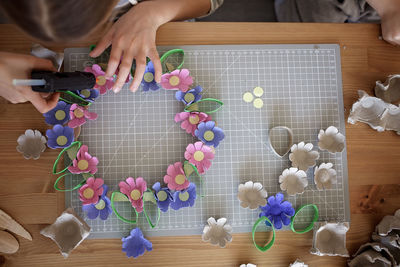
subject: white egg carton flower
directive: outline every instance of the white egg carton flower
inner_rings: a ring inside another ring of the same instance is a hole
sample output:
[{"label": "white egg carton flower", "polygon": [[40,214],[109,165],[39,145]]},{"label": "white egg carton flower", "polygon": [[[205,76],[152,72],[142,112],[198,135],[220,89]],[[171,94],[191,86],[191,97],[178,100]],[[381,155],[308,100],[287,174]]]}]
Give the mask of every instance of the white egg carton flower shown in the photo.
[{"label": "white egg carton flower", "polygon": [[314,173],[314,183],[315,183],[318,190],[331,189],[333,184],[336,184],[337,180],[337,174],[335,169],[333,169],[333,164],[331,163],[322,163],[317,167],[315,168]]},{"label": "white egg carton flower", "polygon": [[293,196],[297,194],[301,194],[304,192],[304,188],[308,185],[307,174],[302,170],[300,170],[296,168],[288,168],[290,169],[285,169],[281,175],[279,177],[279,181],[281,190],[286,191],[288,195]]},{"label": "white egg carton flower", "polygon": [[231,233],[234,231],[230,225],[226,224],[227,220],[226,218],[221,218],[216,221],[215,218],[211,217],[207,220],[208,225],[205,226],[203,230],[202,239],[204,242],[208,242],[212,244],[213,245],[218,245],[222,248],[224,248],[225,247],[227,242],[231,242],[232,241],[232,237]]},{"label": "white egg carton flower", "polygon": [[241,264],[240,267],[258,267],[256,265],[249,263],[247,264]]},{"label": "white egg carton flower", "polygon": [[343,134],[339,133],[339,130],[334,126],[329,126],[325,131],[321,129],[318,135],[319,142],[318,145],[321,150],[326,150],[332,153],[341,152],[343,151],[345,144],[345,137]]},{"label": "white egg carton flower", "polygon": [[303,262],[302,262],[298,260],[295,261],[295,262],[289,265],[289,267],[308,267],[308,265]]},{"label": "white egg carton flower", "polygon": [[295,144],[291,147],[291,152],[289,155],[289,159],[292,163],[292,166],[301,170],[306,171],[307,171],[309,167],[312,167],[316,165],[316,161],[319,157],[319,152],[315,151],[312,151],[313,147],[313,144],[309,143],[305,144],[304,142],[299,142],[301,143]]},{"label": "white egg carton flower", "polygon": [[34,160],[39,159],[41,153],[45,151],[46,147],[46,145],[45,145],[47,141],[45,137],[37,130],[33,130],[29,129],[25,131],[25,134],[19,136],[17,140],[18,145],[16,148],[18,152],[22,153],[25,159],[29,159],[31,158],[36,159]]},{"label": "white egg carton flower", "polygon": [[267,203],[266,199],[268,194],[267,193],[267,192],[263,187],[261,183],[255,183],[251,181],[249,181],[244,184],[240,184],[238,188],[238,198],[240,202],[241,207],[246,208],[252,209],[252,210],[256,209],[260,206],[265,206]]}]

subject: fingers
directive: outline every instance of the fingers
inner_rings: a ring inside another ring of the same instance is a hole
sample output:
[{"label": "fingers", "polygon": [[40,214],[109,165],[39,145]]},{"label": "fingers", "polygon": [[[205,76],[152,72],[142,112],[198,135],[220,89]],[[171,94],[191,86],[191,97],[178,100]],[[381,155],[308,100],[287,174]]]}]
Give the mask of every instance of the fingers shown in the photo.
[{"label": "fingers", "polygon": [[134,77],[129,89],[133,92],[137,91],[138,88],[141,82],[142,81],[146,66],[146,57],[144,56],[138,56],[134,59],[136,60],[136,67]]},{"label": "fingers", "polygon": [[123,51],[121,47],[117,45],[118,46],[113,46],[111,52],[107,67],[106,74],[107,77],[111,77],[115,72],[117,69],[121,59],[122,53]]},{"label": "fingers", "polygon": [[96,46],[89,54],[90,57],[97,57],[102,54],[105,49],[106,49],[111,45],[113,33],[114,31],[112,27],[100,41]]},{"label": "fingers", "polygon": [[155,81],[158,83],[162,82],[161,81],[162,72],[162,68],[160,60],[159,55],[156,49],[154,48],[151,52],[149,56],[149,57],[153,63],[155,72]]},{"label": "fingers", "polygon": [[51,97],[47,99],[43,99],[41,95],[37,93],[29,90],[26,96],[26,99],[30,101],[39,112],[44,113],[45,113],[54,108],[57,104],[59,97],[59,93],[54,93],[56,94],[51,95]]},{"label": "fingers", "polygon": [[125,54],[124,55],[121,63],[119,66],[118,77],[113,89],[114,92],[117,93],[120,91],[124,84],[130,72],[131,67],[132,65],[133,57],[133,53],[130,51],[129,51]]},{"label": "fingers", "polygon": [[56,69],[51,61],[47,59],[45,59],[34,57],[32,61],[32,64],[31,69],[42,70],[57,71],[57,69]]}]

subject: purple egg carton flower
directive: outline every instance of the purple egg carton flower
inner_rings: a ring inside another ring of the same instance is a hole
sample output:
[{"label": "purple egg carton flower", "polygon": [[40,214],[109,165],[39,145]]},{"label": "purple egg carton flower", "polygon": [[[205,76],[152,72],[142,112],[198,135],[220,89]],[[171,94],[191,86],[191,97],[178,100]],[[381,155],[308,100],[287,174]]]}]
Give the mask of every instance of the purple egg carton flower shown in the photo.
[{"label": "purple egg carton flower", "polygon": [[172,195],[170,191],[167,187],[161,188],[161,184],[158,182],[154,184],[152,188],[155,192],[154,195],[157,202],[157,204],[159,208],[162,212],[167,212],[170,204],[173,200]]},{"label": "purple egg carton flower", "polygon": [[205,144],[208,146],[212,146],[215,148],[219,145],[220,141],[222,141],[223,140],[225,136],[222,129],[216,126],[214,121],[210,121],[206,122],[203,122],[198,125],[197,130],[195,130],[195,136]]},{"label": "purple egg carton flower", "polygon": [[46,113],[42,114],[45,118],[45,122],[50,125],[54,125],[58,124],[63,125],[70,120],[69,110],[71,105],[70,105],[63,101],[59,101],[54,109],[51,110]]},{"label": "purple egg carton flower", "polygon": [[144,75],[141,83],[143,92],[144,91],[148,91],[150,90],[155,91],[160,89],[160,88],[159,84],[156,83],[155,78],[155,71],[154,66],[152,61],[149,61],[146,67]]},{"label": "purple egg carton flower", "polygon": [[[282,225],[290,225],[291,217],[294,216],[295,212],[294,208],[293,208],[291,203],[287,201],[283,201],[285,196],[281,193],[277,193],[276,196],[270,196],[267,201],[266,205],[262,207],[260,205],[261,212],[258,217],[266,216],[274,225],[275,229],[281,229]],[[268,222],[266,222],[266,226],[270,226]]]},{"label": "purple egg carton flower", "polygon": [[74,139],[74,130],[67,126],[63,126],[58,124],[53,127],[54,128],[46,130],[46,135],[48,138],[47,144],[49,148],[55,149],[58,148],[65,148],[70,146]]},{"label": "purple egg carton flower", "polygon": [[122,251],[126,253],[127,257],[132,257],[136,258],[144,254],[146,250],[151,252],[152,248],[152,244],[149,240],[145,239],[142,232],[139,227],[134,229],[132,229],[129,236],[122,238]]},{"label": "purple egg carton flower", "polygon": [[93,89],[82,89],[84,90],[79,90],[75,92],[81,97],[89,102],[94,102],[94,100],[98,97],[100,93],[99,90]]},{"label": "purple egg carton flower", "polygon": [[180,191],[176,191],[173,195],[173,201],[170,205],[171,209],[178,210],[185,207],[191,207],[195,204],[196,194],[196,186],[194,183],[190,183],[189,187],[185,190]]},{"label": "purple egg carton flower", "polygon": [[103,185],[103,192],[99,199],[99,202],[96,204],[92,204],[84,205],[82,206],[82,210],[87,213],[87,217],[92,220],[97,218],[98,216],[102,220],[107,220],[107,219],[112,213],[111,202],[109,198],[107,196],[108,189],[107,185]]},{"label": "purple egg carton flower", "polygon": [[193,88],[186,92],[178,91],[176,92],[175,97],[177,100],[182,102],[186,105],[188,105],[199,101],[202,97],[201,93],[203,89],[201,86],[197,86]]}]

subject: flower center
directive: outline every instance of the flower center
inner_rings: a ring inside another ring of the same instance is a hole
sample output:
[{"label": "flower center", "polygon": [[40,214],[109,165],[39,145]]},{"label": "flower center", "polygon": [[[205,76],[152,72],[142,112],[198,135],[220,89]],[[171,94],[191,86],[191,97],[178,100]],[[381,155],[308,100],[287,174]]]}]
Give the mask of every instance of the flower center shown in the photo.
[{"label": "flower center", "polygon": [[86,89],[82,90],[80,92],[81,96],[82,95],[86,98],[90,97],[91,93],[90,90]]},{"label": "flower center", "polygon": [[180,82],[180,80],[178,76],[172,76],[169,80],[170,85],[173,86],[177,86]]},{"label": "flower center", "polygon": [[186,93],[184,97],[185,102],[189,103],[195,100],[195,96],[191,93]]},{"label": "flower center", "polygon": [[202,161],[204,158],[204,153],[201,151],[196,151],[194,154],[194,159],[197,161]]},{"label": "flower center", "polygon": [[132,190],[130,195],[132,199],[136,201],[137,200],[140,198],[141,194],[139,190],[135,189],[133,190]]},{"label": "flower center", "polygon": [[64,146],[67,142],[68,140],[66,136],[62,135],[61,135],[57,137],[56,142],[59,146]]},{"label": "flower center", "polygon": [[83,196],[87,199],[91,199],[94,195],[94,190],[90,188],[88,188],[83,191]]},{"label": "flower center", "polygon": [[105,208],[105,204],[104,200],[100,199],[98,203],[94,206],[97,208],[95,209],[102,210]]},{"label": "flower center", "polygon": [[214,133],[211,131],[209,130],[205,132],[204,135],[204,139],[207,141],[212,141],[214,138]]},{"label": "flower center", "polygon": [[161,190],[161,191],[158,192],[157,195],[158,200],[161,201],[161,202],[166,200],[167,198],[167,194],[166,192]]},{"label": "flower center", "polygon": [[78,164],[77,165],[80,170],[85,170],[87,169],[89,165],[87,160],[79,160]]},{"label": "flower center", "polygon": [[198,115],[190,115],[189,120],[189,122],[193,125],[197,125],[199,123],[199,119],[200,120]]},{"label": "flower center", "polygon": [[61,110],[58,110],[57,112],[56,110],[55,117],[57,120],[63,120],[66,116],[66,115],[65,111]]},{"label": "flower center", "polygon": [[154,76],[153,73],[149,72],[147,72],[146,74],[145,72],[143,79],[148,83],[152,82],[154,80]]},{"label": "flower center", "polygon": [[75,112],[73,112],[76,118],[82,118],[84,116],[84,112],[80,109],[78,108],[73,111]]},{"label": "flower center", "polygon": [[187,192],[183,192],[185,193],[180,193],[179,195],[179,199],[183,202],[187,201],[189,198],[189,193]]},{"label": "flower center", "polygon": [[181,185],[186,181],[184,180],[186,180],[184,175],[180,174],[176,176],[175,179],[176,184]]},{"label": "flower center", "polygon": [[96,84],[100,86],[103,86],[106,82],[106,78],[103,76],[97,76],[96,79]]}]

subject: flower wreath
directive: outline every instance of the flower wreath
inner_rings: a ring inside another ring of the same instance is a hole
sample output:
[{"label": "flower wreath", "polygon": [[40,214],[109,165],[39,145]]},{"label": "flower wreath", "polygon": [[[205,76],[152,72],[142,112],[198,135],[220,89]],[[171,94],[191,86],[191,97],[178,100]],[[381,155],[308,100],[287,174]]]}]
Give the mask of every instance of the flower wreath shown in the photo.
[{"label": "flower wreath", "polygon": [[[148,61],[141,84],[142,91],[156,91],[162,87],[167,90],[176,90],[175,98],[185,105],[184,111],[177,114],[174,119],[188,133],[200,140],[188,145],[184,154],[185,161],[169,165],[163,180],[166,186],[162,186],[160,182],[156,182],[150,189],[145,179],[141,177],[134,178],[129,177],[119,183],[119,191],[115,191],[107,195],[109,189],[102,178],[94,178],[97,171],[98,159],[90,154],[87,146],[76,140],[80,131],[80,127],[89,120],[97,119],[97,114],[89,111],[89,107],[100,94],[104,94],[114,86],[115,75],[109,78],[105,76],[104,67],[101,62],[85,68],[85,72],[91,72],[97,78],[94,88],[75,91],[61,92],[60,100],[54,109],[44,114],[46,123],[54,126],[45,132],[48,138],[47,146],[53,149],[63,148],[53,166],[53,174],[61,175],[55,181],[54,188],[59,191],[68,191],[79,190],[79,197],[82,203],[82,209],[89,219],[96,219],[107,220],[113,212],[121,220],[127,223],[135,224],[140,213],[143,213],[147,221],[152,228],[156,227],[159,221],[161,212],[167,212],[169,208],[176,210],[194,205],[197,196],[195,183],[190,181],[191,177],[200,178],[200,188],[203,182],[201,175],[205,173],[210,167],[215,154],[215,149],[224,138],[223,130],[217,126],[210,115],[220,109],[224,103],[216,99],[208,98],[202,99],[202,87],[198,86],[192,87],[193,80],[188,69],[182,69],[184,53],[182,49],[175,49],[167,52],[160,58],[163,68],[161,84],[157,84],[154,79],[155,71],[152,61]],[[144,238],[140,228],[134,228],[128,237],[122,239],[123,243],[123,251],[129,256],[137,257],[152,249],[152,244]],[[123,217],[114,206],[117,201],[130,201],[136,218],[132,220]],[[80,183],[70,188],[61,188],[60,184],[69,175],[78,175],[82,178]],[[146,211],[145,202],[153,203],[157,208],[157,217],[154,223]],[[173,55],[182,55],[180,65],[175,68],[167,60]],[[56,171],[62,157],[66,166],[60,171]],[[132,78],[131,73],[125,82],[129,82]]]}]

